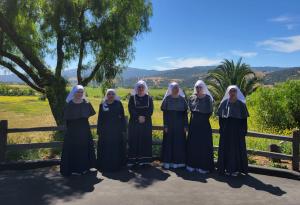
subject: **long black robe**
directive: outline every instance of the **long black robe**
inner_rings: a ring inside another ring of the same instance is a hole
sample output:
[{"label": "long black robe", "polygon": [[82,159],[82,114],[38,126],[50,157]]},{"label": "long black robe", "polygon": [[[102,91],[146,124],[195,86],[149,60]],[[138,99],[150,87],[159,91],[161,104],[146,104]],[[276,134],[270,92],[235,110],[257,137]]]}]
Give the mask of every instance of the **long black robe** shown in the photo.
[{"label": "long black robe", "polygon": [[211,98],[207,94],[204,98],[199,98],[195,95],[192,95],[189,100],[189,106],[191,113],[189,128],[189,132],[187,142],[187,166],[194,168],[199,168],[205,170],[212,171],[214,167],[213,154],[213,150],[212,131],[209,119],[213,110]]},{"label": "long black robe", "polygon": [[66,134],[64,138],[61,160],[60,171],[62,175],[67,176],[71,175],[73,173],[82,173],[89,170],[90,168],[94,168],[96,160],[93,140],[88,119],[91,116],[95,114],[95,112],[91,104],[84,100],[81,104],[77,104],[71,101],[66,105],[64,112],[64,118],[66,121]]},{"label": "long black robe", "polygon": [[[151,162],[152,158],[152,121],[151,117],[153,113],[153,102],[152,98],[148,95],[141,97],[137,95],[130,97],[129,101],[128,108],[130,115],[128,135],[129,140],[129,144],[128,163],[146,163]],[[138,118],[140,116],[145,116],[145,123],[139,123]]]},{"label": "long black robe", "polygon": [[111,172],[120,170],[125,163],[126,157],[126,134],[125,136],[126,128],[126,123],[124,114],[124,110],[121,102],[116,100],[112,104],[102,103],[100,104],[99,111],[97,128],[97,132],[99,136],[97,151],[97,168],[104,172]]},{"label": "long black robe", "polygon": [[220,133],[217,168],[220,174],[224,174],[225,172],[232,173],[236,172],[247,173],[248,171],[248,163],[246,145],[245,141],[245,137],[247,133],[247,117],[249,116],[248,111],[246,105],[242,102],[238,100],[233,103],[228,102],[226,99],[220,106],[217,113],[219,117]]},{"label": "long black robe", "polygon": [[163,114],[164,128],[168,128],[168,132],[164,131],[163,136],[162,150],[161,155],[161,159],[163,163],[184,164],[186,163],[186,134],[184,130],[188,128],[188,119],[187,112],[188,106],[185,99],[180,96],[178,98],[174,98],[171,96],[167,96],[163,102],[161,108]]}]

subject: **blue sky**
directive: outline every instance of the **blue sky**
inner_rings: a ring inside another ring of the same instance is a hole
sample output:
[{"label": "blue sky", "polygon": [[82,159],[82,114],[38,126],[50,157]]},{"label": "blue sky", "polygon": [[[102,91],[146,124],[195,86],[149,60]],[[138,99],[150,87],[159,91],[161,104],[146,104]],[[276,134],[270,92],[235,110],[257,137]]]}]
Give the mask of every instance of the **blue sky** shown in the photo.
[{"label": "blue sky", "polygon": [[244,60],[252,66],[300,66],[300,0],[153,0],[153,16],[150,22],[152,31],[141,36],[135,44],[136,51],[135,58],[128,66],[147,69],[158,69],[160,70],[201,65],[217,65],[223,58],[237,59],[241,56]]}]

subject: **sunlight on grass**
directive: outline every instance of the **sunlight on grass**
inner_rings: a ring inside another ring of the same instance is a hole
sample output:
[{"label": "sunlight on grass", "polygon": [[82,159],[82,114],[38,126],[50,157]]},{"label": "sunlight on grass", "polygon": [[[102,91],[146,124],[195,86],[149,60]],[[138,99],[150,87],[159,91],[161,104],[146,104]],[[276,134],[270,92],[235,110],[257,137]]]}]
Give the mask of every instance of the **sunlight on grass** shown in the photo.
[{"label": "sunlight on grass", "polygon": [[[0,96],[0,120],[8,120],[9,126],[11,128],[20,128],[46,126],[55,126],[55,122],[51,113],[49,106],[48,101],[41,101],[38,96]],[[9,134],[8,139],[8,144],[17,143],[29,143],[46,142],[56,140],[55,136],[53,132],[32,132],[30,133],[23,133]],[[280,141],[247,137],[247,147],[250,149],[269,151],[269,145],[273,143],[279,145],[284,153],[291,154],[291,143],[280,143]],[[10,153],[9,155],[11,160],[17,159],[18,153],[21,159],[28,159],[39,158],[56,157],[54,153],[58,153],[60,151],[52,152],[48,149],[43,149],[39,150],[33,150],[16,153]],[[248,120],[248,124],[249,130],[254,131],[278,134],[291,135],[292,131],[290,130],[286,130],[279,133],[273,130],[268,130],[261,128],[257,124],[251,107],[249,107],[250,116]],[[94,88],[88,87],[87,90],[88,99],[92,104],[98,114],[99,105],[102,100],[102,92],[100,88]],[[162,113],[160,110],[161,100],[154,100],[154,112],[152,117],[153,125],[163,125],[163,120]],[[122,102],[125,110],[125,114],[129,117],[128,108],[128,103],[126,98],[132,89],[120,88],[116,90],[118,94],[122,99]],[[213,116],[210,119],[212,128],[217,129],[219,128],[217,117]],[[165,91],[164,89],[152,89],[151,93],[156,96],[163,96]],[[162,139],[162,132],[155,131],[153,137],[155,139]],[[90,118],[90,124],[97,124],[97,114]],[[213,135],[214,146],[218,146],[219,135]],[[94,137],[97,137],[94,131]]]}]

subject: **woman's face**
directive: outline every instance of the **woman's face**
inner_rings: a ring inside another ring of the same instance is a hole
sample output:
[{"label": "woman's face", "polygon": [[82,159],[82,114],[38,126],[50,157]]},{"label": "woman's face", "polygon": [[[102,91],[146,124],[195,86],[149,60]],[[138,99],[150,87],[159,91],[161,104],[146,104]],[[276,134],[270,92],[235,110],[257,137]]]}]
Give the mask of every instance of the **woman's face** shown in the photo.
[{"label": "woman's face", "polygon": [[198,95],[200,94],[204,94],[204,90],[202,86],[200,85],[198,86],[196,86],[196,91]]},{"label": "woman's face", "polygon": [[107,93],[107,100],[112,102],[113,100],[114,102],[115,97],[115,93],[112,91],[111,91]]},{"label": "woman's face", "polygon": [[172,89],[172,94],[173,96],[177,96],[179,92],[179,87],[178,86],[174,86]]},{"label": "woman's face", "polygon": [[78,100],[82,99],[84,91],[82,90],[84,89],[78,89],[74,96],[75,101],[76,100]]},{"label": "woman's face", "polygon": [[137,94],[140,95],[144,95],[145,93],[145,86],[143,85],[139,85],[137,88]]},{"label": "woman's face", "polygon": [[231,90],[230,88],[229,94],[229,98],[232,100],[236,100],[237,98],[237,90],[233,88]]}]

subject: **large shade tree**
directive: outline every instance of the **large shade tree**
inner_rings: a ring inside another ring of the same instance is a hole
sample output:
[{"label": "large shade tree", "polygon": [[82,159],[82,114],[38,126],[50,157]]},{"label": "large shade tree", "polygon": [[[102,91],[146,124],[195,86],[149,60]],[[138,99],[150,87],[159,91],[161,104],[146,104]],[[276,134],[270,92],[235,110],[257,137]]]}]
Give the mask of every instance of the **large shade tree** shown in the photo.
[{"label": "large shade tree", "polygon": [[208,72],[208,74],[206,78],[206,82],[215,99],[218,104],[222,98],[226,90],[229,85],[236,85],[240,88],[242,93],[246,96],[253,92],[258,85],[259,80],[254,72],[248,64],[242,63],[242,57],[236,63],[232,60],[225,59],[223,62],[214,69]]},{"label": "large shade tree", "polygon": [[[152,14],[152,6],[150,1],[143,0],[33,0],[0,0],[0,67],[8,69],[15,74],[33,89],[43,94],[47,97],[52,112],[56,122],[59,125],[63,123],[63,109],[65,102],[67,82],[62,75],[62,71],[71,63],[76,64],[78,84],[87,85],[91,80],[96,79],[99,81],[109,81],[114,78],[124,64],[132,59],[134,50],[133,43],[141,33],[149,31],[149,19]],[[45,60],[50,58],[55,61],[55,65],[52,69]],[[87,72],[87,76],[82,74]]]}]

